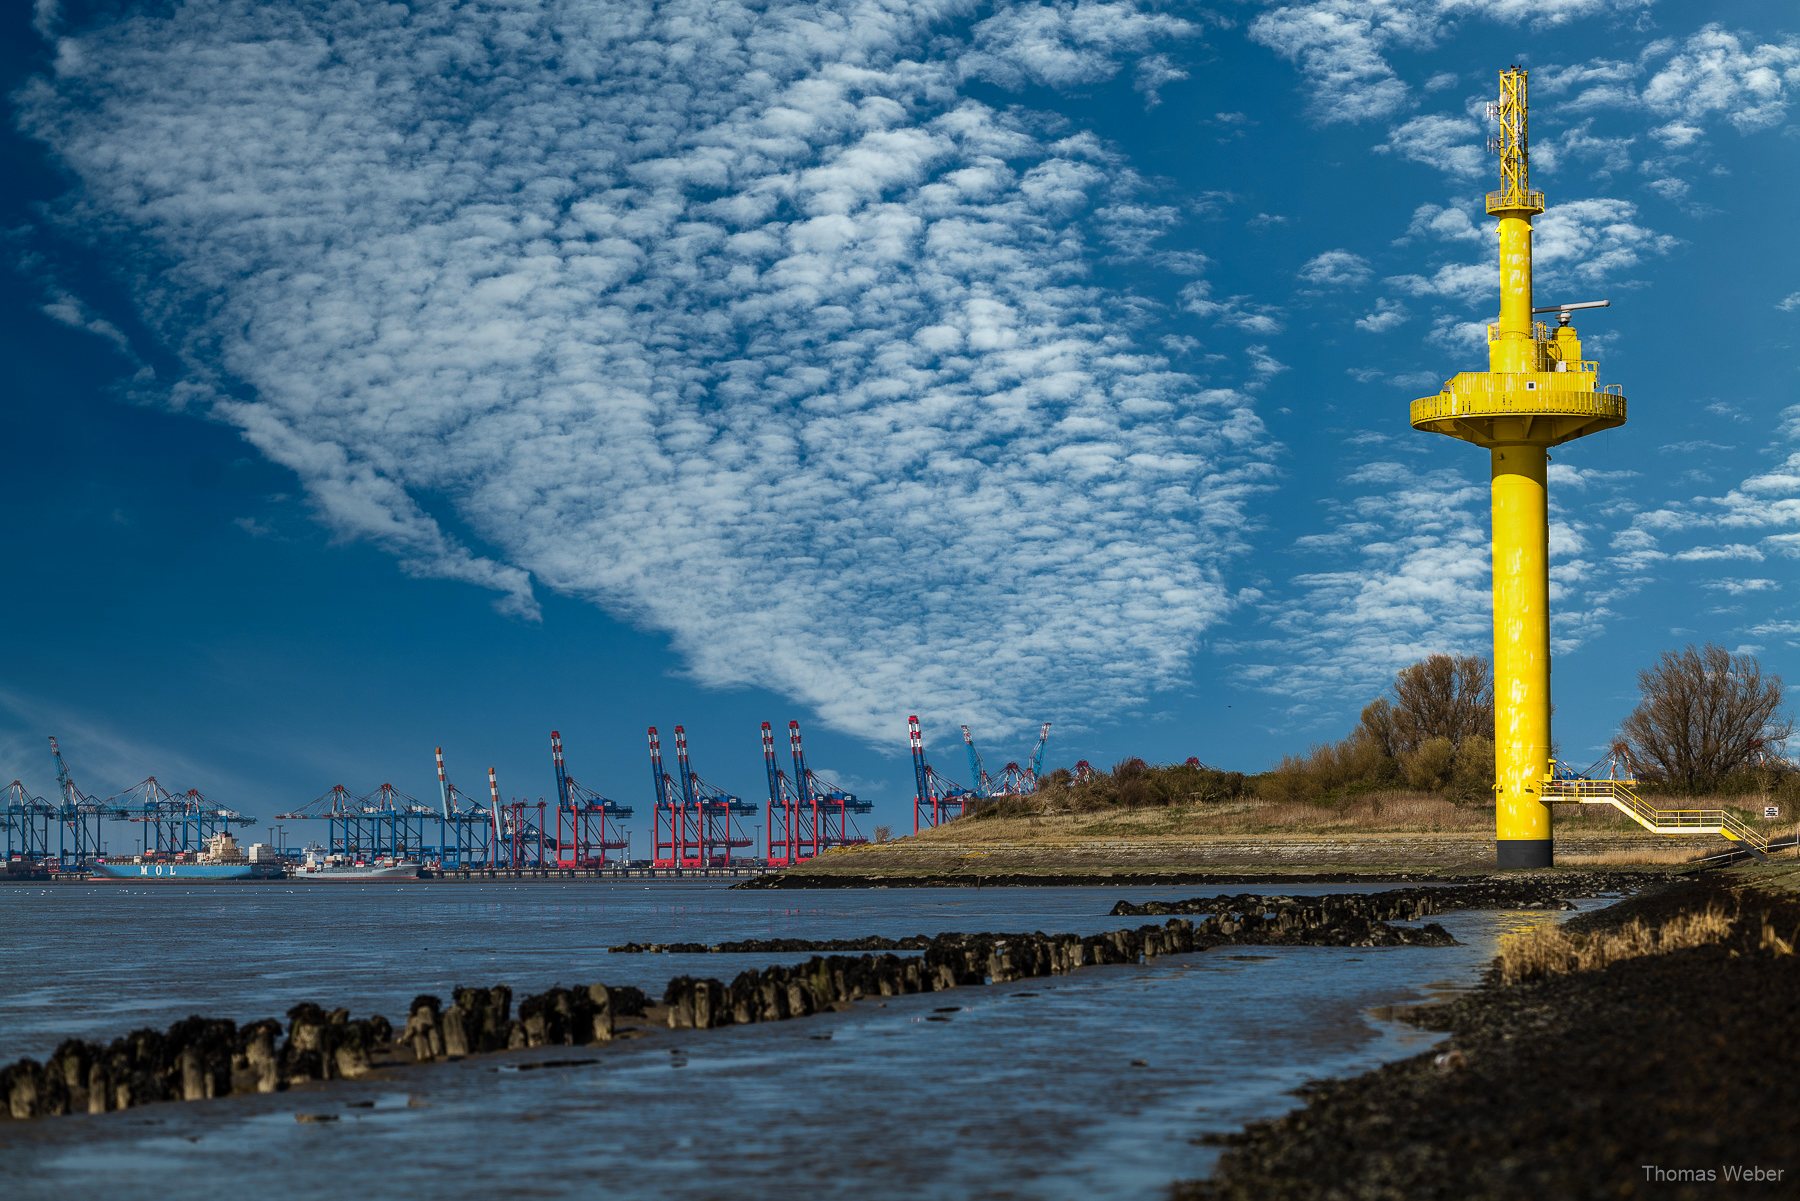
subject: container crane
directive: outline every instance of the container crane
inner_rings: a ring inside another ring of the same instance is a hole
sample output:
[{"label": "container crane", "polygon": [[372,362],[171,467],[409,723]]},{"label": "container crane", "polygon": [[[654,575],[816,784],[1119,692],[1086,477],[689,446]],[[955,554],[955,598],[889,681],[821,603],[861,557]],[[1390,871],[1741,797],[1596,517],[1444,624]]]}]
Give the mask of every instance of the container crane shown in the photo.
[{"label": "container crane", "polygon": [[1052,722],[1044,722],[1041,727],[1039,738],[1029,761],[1029,771],[1034,787],[1037,779],[1041,777],[1044,757]]},{"label": "container crane", "polygon": [[967,753],[971,775],[976,792],[983,797],[991,795],[992,782],[982,763],[980,756],[973,742],[970,726],[962,725],[960,729]]},{"label": "container crane", "polygon": [[50,859],[50,824],[57,819],[57,808],[40,796],[34,795],[16,778],[7,787],[0,808],[0,826],[5,832],[5,854],[8,859],[21,858],[37,861]]},{"label": "container crane", "polygon": [[63,866],[70,867],[83,865],[104,854],[103,837],[103,821],[106,815],[104,802],[79,790],[64,759],[56,738],[52,735],[49,740],[58,783],[57,820],[59,824],[59,860]]},{"label": "container crane", "polygon": [[[546,862],[545,803],[541,800],[534,805],[522,800],[503,803],[498,787],[496,769],[490,766],[488,773],[490,792],[490,812],[493,822],[493,850],[490,862],[511,870],[541,867]],[[532,814],[534,806],[536,811],[534,820]]]},{"label": "container crane", "polygon": [[984,798],[1025,795],[1035,791],[1051,723],[1046,722],[1041,726],[1039,739],[1026,767],[1015,761],[1008,761],[998,775],[990,775],[985,769],[973,742],[970,728],[964,724],[961,729],[969,759],[971,771],[976,781],[979,795]]},{"label": "container crane", "polygon": [[327,852],[361,862],[389,856],[397,861],[425,857],[424,823],[438,816],[434,809],[385,782],[366,795],[354,796],[340,784],[294,811],[277,815],[277,820],[323,820],[327,822]]},{"label": "container crane", "polygon": [[765,855],[770,867],[784,867],[803,860],[813,840],[817,814],[809,812],[802,806],[798,790],[778,763],[771,725],[766,721],[761,724],[761,738],[770,802],[765,813]]},{"label": "container crane", "polygon": [[434,750],[440,793],[440,859],[446,866],[467,867],[485,861],[492,867],[497,843],[494,837],[497,817],[480,799],[461,792],[450,779],[446,767],[443,749],[440,745]]},{"label": "container crane", "polygon": [[843,846],[865,844],[867,840],[856,826],[853,815],[870,813],[873,805],[813,772],[806,764],[799,722],[791,720],[789,724],[790,745],[794,768],[794,776],[801,805],[811,811],[813,836],[808,857],[814,857],[824,851]]},{"label": "container crane", "polygon": [[926,756],[919,719],[915,714],[908,717],[909,741],[915,772],[914,834],[919,833],[921,829],[932,828],[963,815],[978,796],[972,790],[941,775],[930,764]]},{"label": "container crane", "polygon": [[653,836],[653,866],[667,868],[730,867],[735,850],[755,847],[755,838],[742,834],[736,819],[756,814],[758,807],[707,783],[692,767],[684,727],[677,725],[675,731],[678,778],[671,781],[663,767],[659,740],[655,727],[648,728],[657,803]]},{"label": "container crane", "polygon": [[143,825],[142,851],[147,855],[202,852],[213,837],[230,832],[232,826],[249,826],[255,824],[256,818],[211,801],[195,788],[178,795],[171,794],[152,775],[100,803],[108,815]]},{"label": "container crane", "polygon": [[[582,786],[568,774],[559,732],[551,731],[552,760],[557,792],[557,820],[554,864],[560,868],[594,868],[609,865],[608,851],[629,850],[629,840],[620,823],[632,815],[633,810]],[[565,818],[569,829],[565,840]]]}]

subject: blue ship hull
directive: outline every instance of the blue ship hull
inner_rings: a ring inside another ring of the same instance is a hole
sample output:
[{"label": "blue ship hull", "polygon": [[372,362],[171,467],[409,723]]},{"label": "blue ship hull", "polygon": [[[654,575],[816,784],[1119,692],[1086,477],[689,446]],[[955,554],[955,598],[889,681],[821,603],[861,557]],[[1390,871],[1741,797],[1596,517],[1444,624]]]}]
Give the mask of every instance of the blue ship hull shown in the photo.
[{"label": "blue ship hull", "polygon": [[283,878],[281,868],[271,865],[183,863],[107,862],[94,864],[92,871],[95,879],[145,881],[186,881],[272,880]]}]

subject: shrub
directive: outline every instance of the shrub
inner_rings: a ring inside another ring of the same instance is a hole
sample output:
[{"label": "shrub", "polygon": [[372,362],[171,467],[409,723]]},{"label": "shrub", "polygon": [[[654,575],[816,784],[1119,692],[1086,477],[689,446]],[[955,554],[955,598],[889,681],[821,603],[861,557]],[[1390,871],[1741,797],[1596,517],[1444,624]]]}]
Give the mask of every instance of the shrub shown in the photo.
[{"label": "shrub", "polygon": [[1424,791],[1436,792],[1445,789],[1451,778],[1458,747],[1449,737],[1434,736],[1424,740],[1414,749],[1400,754],[1400,765],[1406,781],[1411,787]]},{"label": "shrub", "polygon": [[1450,798],[1463,802],[1494,802],[1495,748],[1492,740],[1484,736],[1471,736],[1457,747],[1446,792]]}]

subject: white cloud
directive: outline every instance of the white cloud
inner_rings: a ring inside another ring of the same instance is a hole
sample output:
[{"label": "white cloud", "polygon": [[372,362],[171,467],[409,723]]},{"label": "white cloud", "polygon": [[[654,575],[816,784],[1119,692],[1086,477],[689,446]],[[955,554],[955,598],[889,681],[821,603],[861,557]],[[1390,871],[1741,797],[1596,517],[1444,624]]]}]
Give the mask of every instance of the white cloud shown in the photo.
[{"label": "white cloud", "polygon": [[1784,312],[1790,312],[1800,308],[1800,290],[1790,294],[1776,304],[1777,309]]},{"label": "white cloud", "polygon": [[1399,302],[1384,298],[1377,300],[1375,310],[1358,319],[1354,324],[1359,328],[1370,333],[1384,333],[1405,323],[1408,318],[1408,312],[1404,305]]},{"label": "white cloud", "polygon": [[1280,310],[1275,307],[1255,302],[1245,295],[1235,295],[1222,301],[1213,298],[1211,282],[1204,280],[1195,280],[1184,286],[1180,294],[1181,308],[1200,317],[1211,319],[1254,335],[1267,335],[1279,332],[1283,327]]},{"label": "white cloud", "polygon": [[[1669,503],[1635,515],[1630,528],[1615,538],[1615,546],[1624,545],[1660,560],[1705,564],[1736,562],[1756,563],[1800,557],[1800,449],[1789,449],[1774,467],[1748,476],[1723,492]],[[1739,597],[1784,594],[1787,584],[1758,577],[1743,579],[1701,579],[1703,586]],[[1778,430],[1791,447],[1800,443],[1800,405],[1782,412]],[[1766,626],[1750,630],[1761,635],[1770,632]]]},{"label": "white cloud", "polygon": [[1534,92],[1550,95],[1559,95],[1572,91],[1614,87],[1641,74],[1642,64],[1623,60],[1592,59],[1569,65],[1550,64],[1532,68],[1531,85]]},{"label": "white cloud", "polygon": [[[1488,654],[1492,628],[1490,497],[1484,457],[1465,447],[1470,457],[1461,465],[1422,470],[1419,457],[1369,459],[1351,466],[1330,496],[1326,530],[1295,539],[1293,573],[1293,589],[1264,598],[1267,635],[1222,645],[1220,650],[1244,661],[1245,680],[1295,701],[1296,716],[1358,707],[1380,692],[1398,669],[1435,650]],[[1566,512],[1556,493],[1573,478],[1567,464],[1554,463],[1550,537],[1553,646],[1561,654],[1598,635],[1613,616],[1612,600],[1627,589],[1616,580],[1617,551],[1599,562],[1584,557],[1600,532],[1586,521],[1587,497]],[[1584,483],[1606,487],[1621,482],[1619,472],[1591,472]]]},{"label": "white cloud", "polygon": [[1533,265],[1540,287],[1574,284],[1618,284],[1647,258],[1665,255],[1679,244],[1678,239],[1657,232],[1640,223],[1635,204],[1617,197],[1568,200],[1552,206],[1534,222]]},{"label": "white cloud", "polygon": [[1441,206],[1428,203],[1419,206],[1414,213],[1409,226],[1407,237],[1430,237],[1445,241],[1469,241],[1486,242],[1493,236],[1478,226],[1467,209],[1455,206]]},{"label": "white cloud", "polygon": [[1800,39],[1790,37],[1779,42],[1746,47],[1739,36],[1714,23],[1691,35],[1677,52],[1644,85],[1640,99],[1655,111],[1674,115],[1691,124],[1718,114],[1742,133],[1778,124],[1786,115],[1789,87],[1800,85]]},{"label": "white cloud", "polygon": [[[1247,504],[1267,480],[1268,438],[1243,391],[1281,368],[1264,349],[1245,352],[1242,386],[1201,386],[1138,341],[1138,299],[1083,282],[1106,227],[1095,206],[1133,204],[1106,147],[1090,135],[988,107],[958,93],[970,72],[1057,84],[1111,71],[1101,60],[1185,31],[1169,18],[1105,4],[1004,11],[978,27],[976,48],[944,46],[961,3],[731,4],[295,9],[226,0],[113,23],[66,39],[65,68],[19,96],[26,123],[81,182],[66,227],[100,236],[120,260],[167,264],[139,289],[140,315],[191,367],[180,394],[296,473],[331,530],[384,545],[410,570],[493,588],[512,612],[533,614],[540,585],[666,633],[693,676],[712,686],[762,686],[812,705],[835,727],[886,740],[904,706],[1001,730],[1024,727],[1047,693],[1071,710],[1113,713],[1182,678],[1196,641],[1233,603],[1219,572],[1238,548]],[[1195,294],[1200,308],[1257,335],[1280,327],[1268,308]]]},{"label": "white cloud", "polygon": [[[1189,36],[1197,31],[1190,22],[1163,14],[1143,11],[1138,4],[1064,0],[1058,3],[1008,5],[974,27],[974,52],[961,56],[962,70],[1016,88],[1028,82],[1056,87],[1107,79],[1118,72],[1122,55],[1141,51],[1158,41]],[[1186,76],[1160,55],[1160,66],[1149,66],[1150,77],[1164,76],[1146,89],[1140,73],[1139,87],[1154,101],[1157,86]]]},{"label": "white cloud", "polygon": [[[1581,178],[1602,177],[1628,170],[1631,165],[1631,149],[1636,139],[1630,136],[1610,137],[1597,135],[1592,132],[1592,121],[1588,120],[1552,136],[1547,143],[1556,149],[1556,171],[1567,171]],[[1533,152],[1533,166],[1542,166],[1542,157]]]},{"label": "white cloud", "polygon": [[1684,121],[1674,121],[1652,128],[1651,134],[1671,149],[1683,149],[1695,144],[1702,138],[1704,131],[1700,126]]},{"label": "white cloud", "polygon": [[94,334],[134,361],[136,357],[128,338],[117,326],[95,312],[81,299],[62,288],[52,286],[40,309],[44,314],[65,325]]},{"label": "white cloud", "polygon": [[1298,273],[1302,280],[1322,287],[1357,287],[1367,282],[1372,274],[1368,261],[1349,250],[1335,249],[1320,253],[1305,263]]},{"label": "white cloud", "polygon": [[1490,170],[1490,160],[1484,149],[1482,128],[1471,118],[1442,115],[1421,115],[1408,120],[1390,130],[1386,142],[1373,148],[1379,153],[1388,153],[1443,170],[1454,176],[1470,179]]},{"label": "white cloud", "polygon": [[1303,538],[1295,548],[1310,563],[1293,576],[1291,590],[1263,602],[1270,636],[1220,646],[1221,651],[1246,661],[1245,678],[1308,707],[1364,702],[1385,687],[1397,669],[1434,650],[1482,651],[1489,638],[1491,613],[1485,485],[1452,470],[1419,471],[1416,463],[1384,460],[1357,464],[1332,502],[1328,532]]},{"label": "white cloud", "polygon": [[[1428,50],[1457,20],[1470,17],[1551,28],[1609,12],[1626,12],[1647,7],[1653,0],[1568,0],[1549,6],[1537,0],[1312,0],[1283,5],[1258,16],[1249,26],[1249,36],[1295,64],[1307,81],[1312,97],[1310,107],[1316,118],[1327,123],[1387,118],[1405,106],[1409,93],[1386,57],[1391,49]],[[1428,91],[1445,85],[1440,74],[1428,81]]]},{"label": "white cloud", "polygon": [[[1663,119],[1649,131],[1668,148],[1678,150],[1694,146],[1705,137],[1707,122],[1722,119],[1742,133],[1773,127],[1785,120],[1792,87],[1800,86],[1800,39],[1791,35],[1772,42],[1746,44],[1745,36],[1712,22],[1683,40],[1665,39],[1647,46],[1638,63],[1601,62],[1579,67],[1549,69],[1547,83],[1555,91],[1580,89],[1570,105],[1576,108],[1607,107],[1641,108]],[[1649,77],[1639,86],[1636,81],[1647,73]]]},{"label": "white cloud", "polygon": [[1189,72],[1176,66],[1167,55],[1153,54],[1140,59],[1135,73],[1134,88],[1144,96],[1146,107],[1153,108],[1162,103],[1161,89],[1171,83],[1187,79]]},{"label": "white cloud", "polygon": [[1312,88],[1311,111],[1321,120],[1329,122],[1366,120],[1388,116],[1406,103],[1406,89],[1382,54],[1388,43],[1424,44],[1432,34],[1410,4],[1372,6],[1356,0],[1328,0],[1282,7],[1258,16],[1249,27],[1250,37],[1295,63]]},{"label": "white cloud", "polygon": [[1676,561],[1693,562],[1732,560],[1763,561],[1764,555],[1758,548],[1745,544],[1727,544],[1696,547],[1673,554],[1671,558]]},{"label": "white cloud", "polygon": [[1432,344],[1452,351],[1466,354],[1481,353],[1485,354],[1488,348],[1486,320],[1460,320],[1448,315],[1442,315],[1434,319],[1432,328],[1426,339]]}]

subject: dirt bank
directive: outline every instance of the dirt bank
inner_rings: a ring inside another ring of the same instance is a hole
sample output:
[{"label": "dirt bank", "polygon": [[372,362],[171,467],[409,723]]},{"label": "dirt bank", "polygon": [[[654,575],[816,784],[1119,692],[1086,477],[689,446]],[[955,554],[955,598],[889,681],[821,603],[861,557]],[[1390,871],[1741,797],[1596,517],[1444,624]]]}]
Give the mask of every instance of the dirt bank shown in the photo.
[{"label": "dirt bank", "polygon": [[1523,1198],[1787,1196],[1800,1189],[1800,1075],[1792,1070],[1790,1038],[1800,1011],[1800,965],[1791,948],[1800,937],[1800,902],[1776,889],[1798,877],[1792,866],[1678,879],[1569,925],[1578,934],[1624,930],[1635,918],[1654,931],[1714,910],[1733,919],[1720,940],[1507,986],[1495,971],[1473,995],[1414,1015],[1419,1024],[1451,1033],[1446,1045],[1356,1078],[1311,1086],[1302,1109],[1231,1136],[1213,1177],[1174,1189],[1176,1201],[1300,1198]]}]

